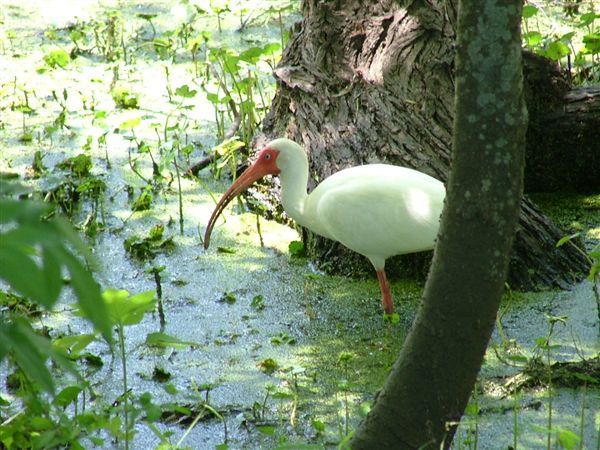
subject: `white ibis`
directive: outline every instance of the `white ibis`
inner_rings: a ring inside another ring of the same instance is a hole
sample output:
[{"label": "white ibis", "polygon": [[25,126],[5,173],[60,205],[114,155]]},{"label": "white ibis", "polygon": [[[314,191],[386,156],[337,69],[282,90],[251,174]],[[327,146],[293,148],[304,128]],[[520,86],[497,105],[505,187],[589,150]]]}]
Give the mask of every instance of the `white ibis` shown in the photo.
[{"label": "white ibis", "polygon": [[259,154],[255,162],[232,184],[219,201],[208,223],[204,239],[204,248],[208,248],[212,229],[218,217],[230,201],[259,179],[269,174],[279,176],[281,181],[281,199],[285,212],[299,224],[322,236],[338,241],[352,250],[367,257],[375,268],[381,289],[383,310],[388,314],[393,313],[393,300],[384,269],[386,259],[394,255],[417,252],[432,249],[437,235],[445,193],[444,185],[436,179],[412,169],[382,164],[371,164],[349,168],[336,173],[326,179],[313,190],[311,194],[307,195],[308,161],[304,149],[293,141],[286,139],[277,139],[270,142]]}]

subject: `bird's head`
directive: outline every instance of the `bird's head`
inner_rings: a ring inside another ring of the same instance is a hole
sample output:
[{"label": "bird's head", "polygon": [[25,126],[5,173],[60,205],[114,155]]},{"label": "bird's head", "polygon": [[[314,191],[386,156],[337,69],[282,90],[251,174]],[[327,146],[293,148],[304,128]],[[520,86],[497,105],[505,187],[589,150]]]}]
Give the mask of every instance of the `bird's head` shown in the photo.
[{"label": "bird's head", "polygon": [[210,235],[217,219],[222,212],[231,200],[250,187],[253,183],[267,175],[279,175],[283,169],[285,171],[293,157],[299,151],[304,153],[303,149],[297,144],[289,139],[281,138],[269,142],[259,153],[254,163],[239,176],[224,194],[221,198],[212,214],[206,229],[204,240],[204,249],[208,248],[210,241]]}]

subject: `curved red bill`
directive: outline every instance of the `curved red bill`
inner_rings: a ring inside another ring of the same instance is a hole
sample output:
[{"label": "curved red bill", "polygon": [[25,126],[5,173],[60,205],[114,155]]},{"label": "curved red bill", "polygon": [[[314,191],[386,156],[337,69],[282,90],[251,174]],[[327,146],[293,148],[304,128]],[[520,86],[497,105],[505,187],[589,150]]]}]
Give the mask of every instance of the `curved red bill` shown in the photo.
[{"label": "curved red bill", "polygon": [[211,233],[217,219],[226,207],[235,197],[243,192],[247,189],[255,182],[261,178],[269,174],[277,175],[279,171],[275,162],[277,157],[278,151],[266,148],[259,155],[258,159],[245,171],[241,174],[222,196],[212,214],[206,228],[203,245],[206,250],[209,246]]}]

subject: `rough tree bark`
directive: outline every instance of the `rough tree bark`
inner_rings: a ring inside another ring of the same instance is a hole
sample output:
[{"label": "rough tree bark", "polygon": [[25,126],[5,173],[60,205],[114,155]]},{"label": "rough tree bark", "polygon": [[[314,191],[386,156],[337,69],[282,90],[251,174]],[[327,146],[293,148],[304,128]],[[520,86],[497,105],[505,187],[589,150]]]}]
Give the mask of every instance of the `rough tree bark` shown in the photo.
[{"label": "rough tree bark", "polygon": [[[287,136],[303,144],[309,151],[312,189],[320,180],[348,166],[383,161],[416,169],[447,182],[451,162],[450,147],[452,139],[454,76],[455,3],[417,0],[368,2],[363,0],[331,1],[305,0],[302,5],[303,19],[291,40],[275,73],[278,83],[278,90],[269,113],[263,124],[264,140],[279,136]],[[572,246],[554,247],[563,234],[533,203],[524,199],[509,271],[509,282],[513,287],[532,288],[542,285],[566,286],[587,268],[585,259]],[[344,274],[371,273],[368,261],[340,245],[306,232],[305,241],[310,254]],[[430,255],[394,257],[385,265],[392,275],[409,268],[425,274]]]},{"label": "rough tree bark", "polygon": [[[542,58],[528,55],[528,107],[530,111],[530,120],[527,138],[525,192],[572,191],[587,193],[600,193],[600,125],[600,86],[590,86],[571,89],[563,74],[549,66],[548,61]],[[541,95],[542,91],[546,98]]]},{"label": "rough tree bark", "polygon": [[523,190],[524,155],[527,114],[524,103],[520,40],[521,0],[459,0],[456,60],[456,83],[452,170],[447,185],[447,197],[433,260],[422,303],[410,333],[392,370],[366,419],[357,430],[351,442],[352,449],[449,449],[458,423],[464,411],[477,377],[494,324],[504,286],[511,248],[519,215],[519,204]]}]

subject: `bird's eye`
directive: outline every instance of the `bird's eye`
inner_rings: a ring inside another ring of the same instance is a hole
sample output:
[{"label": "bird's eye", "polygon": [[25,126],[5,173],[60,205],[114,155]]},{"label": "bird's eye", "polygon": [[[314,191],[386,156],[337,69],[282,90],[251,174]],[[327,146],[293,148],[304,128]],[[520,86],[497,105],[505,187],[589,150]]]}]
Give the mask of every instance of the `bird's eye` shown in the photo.
[{"label": "bird's eye", "polygon": [[265,154],[264,158],[267,159],[267,160],[271,158],[271,155],[267,153],[268,154]]}]

